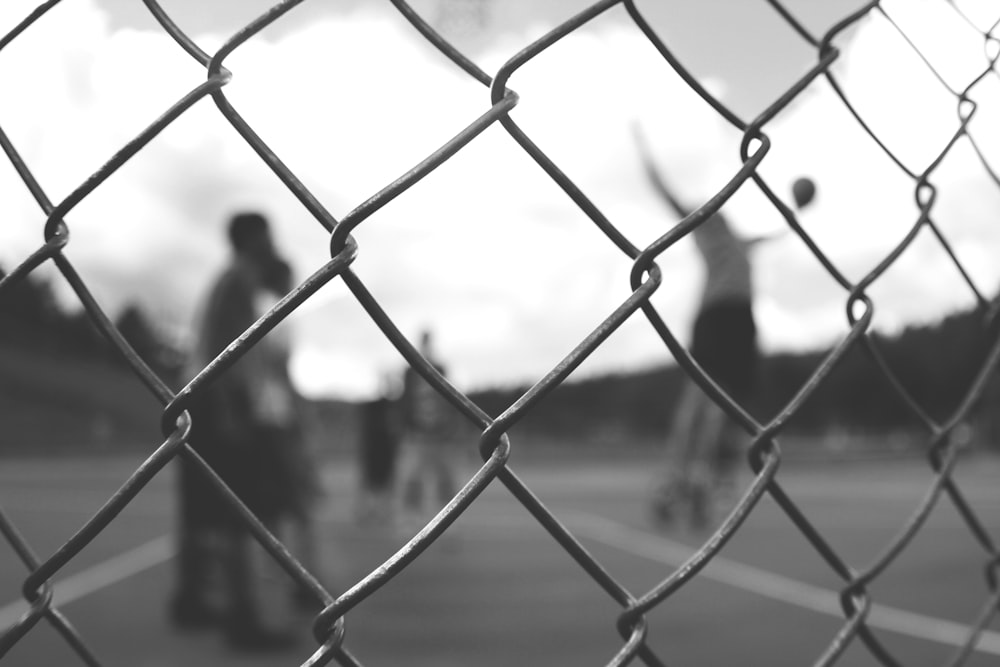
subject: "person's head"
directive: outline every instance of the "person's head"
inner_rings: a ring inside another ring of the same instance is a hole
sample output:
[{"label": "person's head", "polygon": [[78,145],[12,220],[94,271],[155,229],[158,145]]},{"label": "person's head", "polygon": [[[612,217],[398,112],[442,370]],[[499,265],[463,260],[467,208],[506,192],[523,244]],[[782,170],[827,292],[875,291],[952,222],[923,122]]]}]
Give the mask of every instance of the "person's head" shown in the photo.
[{"label": "person's head", "polygon": [[428,329],[423,329],[420,334],[418,348],[419,351],[426,356],[432,351],[432,332]]},{"label": "person's head", "polygon": [[274,256],[274,250],[268,221],[263,215],[257,212],[241,212],[236,214],[231,218],[228,230],[228,234],[231,246],[237,256],[244,257],[257,261],[265,261]]}]

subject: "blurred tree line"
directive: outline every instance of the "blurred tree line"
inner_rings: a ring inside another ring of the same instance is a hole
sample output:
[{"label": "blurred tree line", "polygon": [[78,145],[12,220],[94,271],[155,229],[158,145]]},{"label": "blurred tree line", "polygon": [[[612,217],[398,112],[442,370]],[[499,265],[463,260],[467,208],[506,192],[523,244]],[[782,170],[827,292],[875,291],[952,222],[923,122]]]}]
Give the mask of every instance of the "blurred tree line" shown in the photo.
[{"label": "blurred tree line", "polygon": [[[130,371],[118,351],[106,340],[84,311],[68,312],[59,306],[49,284],[33,274],[0,290],[0,419],[5,427],[0,432],[0,451],[22,451],[27,449],[154,445],[163,440],[159,428],[160,404]],[[181,358],[138,306],[128,306],[118,315],[115,324],[141,357],[168,382],[175,377]],[[0,279],[7,274],[0,268]]]},{"label": "blurred tree line", "polygon": [[[640,372],[594,378],[559,386],[515,427],[522,433],[563,439],[586,438],[600,433],[604,439],[641,436],[661,441],[668,432],[673,406],[687,377],[679,367],[671,366]],[[988,326],[984,311],[958,313],[931,325],[910,327],[893,337],[872,334],[871,345],[921,411],[939,423],[950,418],[964,400],[998,333],[996,328]],[[789,432],[813,436],[831,432],[855,432],[874,435],[905,431],[927,435],[923,423],[886,377],[875,358],[861,341],[849,350],[788,423]],[[816,372],[829,350],[804,353],[771,355],[762,360],[759,389],[754,404],[746,408],[759,421],[769,420],[781,412]],[[997,443],[1000,439],[994,403],[1000,402],[1000,384],[994,374],[968,419],[982,441]],[[473,398],[493,416],[500,413],[524,392],[523,388],[484,391]]]},{"label": "blurred tree line", "polygon": [[[146,390],[137,391],[138,384],[115,349],[107,342],[83,311],[71,313],[59,308],[49,285],[31,275],[0,292],[0,400],[0,414],[45,403],[84,413],[86,409],[108,412],[139,423],[139,416],[157,426],[159,407]],[[668,431],[674,405],[687,379],[678,367],[673,366],[587,379],[558,386],[519,422],[514,430],[549,440],[614,441],[644,439],[660,441]],[[892,338],[875,334],[869,339],[916,404],[934,420],[946,421],[960,405],[986,358],[1000,327],[988,325],[984,311],[957,313],[931,325],[910,327]],[[904,430],[927,434],[919,419],[896,392],[862,342],[852,347],[789,422],[788,430],[813,436],[836,429],[876,434]],[[765,421],[779,413],[812,376],[829,351],[773,355],[762,360],[760,391],[749,410],[758,420]],[[183,359],[137,305],[125,307],[115,320],[116,327],[151,368],[172,385]],[[1000,442],[1000,431],[993,404],[1000,402],[1000,383],[993,376],[969,418],[983,441]],[[497,416],[526,391],[524,386],[479,391],[470,397],[491,415]],[[343,406],[338,406],[338,422],[343,423]],[[142,400],[145,407],[137,412],[134,402]]]},{"label": "blurred tree line", "polygon": [[[68,312],[58,306],[50,285],[45,281],[30,275],[0,292],[0,344],[17,347],[69,359],[108,360],[119,359],[119,353],[104,337],[85,311]],[[119,332],[154,371],[169,375],[175,372],[180,363],[180,353],[167,343],[165,338],[141,308],[135,304],[128,304],[113,321]],[[7,275],[0,267],[0,280]]]}]

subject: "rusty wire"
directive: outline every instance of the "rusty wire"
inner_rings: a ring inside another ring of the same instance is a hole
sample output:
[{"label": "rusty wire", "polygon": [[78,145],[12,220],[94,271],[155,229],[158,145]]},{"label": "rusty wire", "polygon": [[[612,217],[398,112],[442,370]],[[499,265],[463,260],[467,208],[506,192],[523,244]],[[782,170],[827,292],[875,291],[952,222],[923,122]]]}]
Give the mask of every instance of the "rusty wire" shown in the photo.
[{"label": "rusty wire", "polygon": [[[843,624],[814,664],[833,665],[851,643],[861,642],[881,665],[900,664],[865,623],[873,603],[869,586],[911,544],[934,507],[946,499],[952,503],[980,547],[985,577],[982,613],[967,622],[968,636],[950,664],[962,664],[1000,608],[998,544],[952,478],[962,445],[954,430],[971,412],[1000,360],[1000,340],[994,342],[958,407],[943,421],[936,421],[919,404],[886,361],[871,330],[874,305],[866,291],[903,255],[921,232],[929,231],[953,262],[979,304],[987,304],[934,219],[934,172],[960,139],[970,143],[987,175],[1000,186],[997,170],[984,155],[969,124],[978,109],[970,94],[983,79],[997,75],[996,62],[1000,52],[997,25],[982,31],[951,0],[941,0],[982,36],[985,56],[982,72],[961,90],[951,88],[878,1],[868,2],[817,38],[778,0],[767,1],[794,33],[816,51],[816,65],[754,119],[747,122],[710,94],[674,55],[631,0],[602,0],[571,18],[513,56],[492,77],[478,67],[403,0],[391,0],[401,16],[457,67],[489,90],[481,115],[398,179],[337,220],[242,117],[224,93],[231,76],[224,63],[242,44],[304,1],[284,0],[238,31],[214,54],[205,53],[154,0],[143,0],[150,13],[183,51],[205,68],[206,77],[58,203],[53,203],[1,127],[0,145],[46,217],[42,245],[0,282],[2,292],[50,260],[76,293],[86,313],[162,406],[163,442],[87,522],[51,556],[41,560],[1,508],[0,531],[28,570],[22,592],[31,609],[0,637],[0,659],[43,618],[55,628],[86,665],[102,665],[70,622],[52,603],[52,578],[110,523],[170,460],[186,456],[219,490],[272,558],[324,605],[312,628],[319,647],[302,664],[362,664],[348,651],[349,635],[344,625],[347,614],[414,561],[495,481],[503,485],[608,596],[622,608],[616,622],[623,642],[617,654],[604,658],[607,665],[664,664],[645,641],[650,631],[645,615],[695,578],[739,529],[764,495],[770,495],[842,582]],[[337,598],[330,594],[235,496],[187,442],[192,422],[187,410],[198,393],[323,285],[339,277],[397,351],[481,432],[477,445],[484,464],[434,518],[391,557]],[[448,381],[410,343],[351,268],[359,246],[350,234],[376,211],[413,186],[495,123],[500,125],[632,263],[631,294],[564,358],[494,420]],[[138,356],[115,328],[63,252],[71,240],[67,215],[153,138],[204,97],[211,97],[217,109],[330,236],[330,258],[176,393]],[[752,441],[747,461],[754,477],[731,512],[689,560],[648,591],[633,593],[616,580],[561,520],[540,501],[509,465],[514,446],[506,434],[628,319],[642,314],[686,373],[747,431]],[[506,84],[517,70],[570,33],[619,5],[667,63],[711,108],[742,134],[741,165],[722,189],[666,233],[644,248],[635,247],[510,115],[519,95]],[[760,189],[815,258],[845,291],[849,331],[833,348],[794,397],[768,423],[759,423],[704,373],[649,300],[662,283],[657,259],[750,182]],[[783,487],[778,472],[783,457],[777,440],[788,423],[851,348],[863,348],[894,392],[926,430],[926,459],[933,476],[920,503],[874,560],[863,567],[852,566],[831,545]],[[913,183],[919,214],[904,237],[873,270],[856,283],[849,280],[800,225],[793,210],[779,198],[757,170],[772,147],[765,127],[809,85],[824,77],[863,130]],[[955,101],[958,120],[952,137],[920,172],[908,168],[877,136],[838,81],[832,67],[841,55],[834,41],[842,32],[873,15],[890,22]],[[56,5],[60,0],[48,0],[0,40],[0,52]]]}]

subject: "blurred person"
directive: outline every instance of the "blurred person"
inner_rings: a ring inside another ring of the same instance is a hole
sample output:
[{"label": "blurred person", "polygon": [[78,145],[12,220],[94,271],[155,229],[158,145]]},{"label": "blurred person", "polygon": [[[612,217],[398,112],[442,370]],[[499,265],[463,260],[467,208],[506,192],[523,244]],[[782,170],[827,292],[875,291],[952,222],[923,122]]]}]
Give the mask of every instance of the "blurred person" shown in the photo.
[{"label": "blurred person", "polygon": [[[250,533],[239,516],[208,479],[186,456],[180,457],[179,537],[177,587],[171,606],[171,618],[178,628],[195,629],[221,625],[231,645],[252,651],[284,648],[293,642],[289,634],[263,624],[253,568]],[[270,395],[271,389],[261,376],[266,351],[252,349],[194,397],[190,409],[192,417],[191,446],[266,526],[272,530],[289,503],[287,493],[290,483],[282,473],[283,460],[274,444],[274,420],[288,405]],[[267,219],[257,212],[235,214],[227,227],[232,259],[212,285],[198,323],[191,375],[205,367],[259,318],[267,271],[277,259]],[[210,594],[213,564],[222,566],[223,609],[213,608]],[[217,563],[213,545],[222,550]]]},{"label": "blurred person", "polygon": [[[450,408],[445,398],[411,366],[404,371],[401,404],[403,426],[402,445],[410,459],[410,464],[402,481],[403,508],[411,517],[424,515],[426,505],[430,501],[428,485],[433,485],[433,492],[439,504],[443,505],[453,497],[457,491],[448,443],[451,432]],[[446,368],[436,359],[431,332],[425,329],[420,336],[418,349],[422,356],[442,375],[446,375]]]},{"label": "blurred person", "polygon": [[[276,449],[279,479],[288,484],[277,500],[282,520],[287,520],[296,556],[304,567],[315,575],[320,576],[315,525],[315,509],[323,494],[317,455],[303,425],[308,421],[303,399],[290,379],[291,336],[287,322],[282,322],[273,329],[247,353],[248,363],[254,364],[257,381],[253,386],[254,403],[267,439]],[[276,305],[293,287],[291,265],[279,258],[272,258],[264,267],[263,290],[257,294],[256,309],[261,316]],[[319,603],[309,590],[294,588],[293,600],[298,607],[312,611]]]},{"label": "blurred person", "polygon": [[395,498],[396,466],[400,437],[397,413],[398,408],[386,389],[376,397],[362,404],[360,437],[358,453],[361,477],[357,510],[357,519],[362,522],[391,523],[395,517],[393,504]]},{"label": "blurred person", "polygon": [[[753,313],[753,289],[750,250],[755,244],[771,237],[739,238],[722,213],[716,213],[694,228],[692,235],[706,270],[700,301],[692,332],[690,353],[702,369],[738,404],[745,407],[750,403],[757,380],[759,360],[756,326]],[[686,509],[693,525],[704,525],[710,518],[710,506],[714,491],[732,482],[739,453],[738,445],[741,435],[737,424],[692,380],[685,385],[676,411],[669,439],[672,450],[664,480],[654,495],[653,510],[657,520],[670,521],[678,511]],[[681,218],[692,213],[672,192],[640,140],[639,142],[645,171],[657,193]]]}]

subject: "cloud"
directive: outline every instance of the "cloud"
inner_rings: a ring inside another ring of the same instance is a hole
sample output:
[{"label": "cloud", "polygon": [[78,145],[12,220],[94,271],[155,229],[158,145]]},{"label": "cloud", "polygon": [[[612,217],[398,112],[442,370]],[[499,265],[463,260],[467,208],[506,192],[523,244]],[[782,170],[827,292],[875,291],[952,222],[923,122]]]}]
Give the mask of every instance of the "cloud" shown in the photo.
[{"label": "cloud", "polygon": [[[982,261],[976,248],[998,247],[1000,235],[989,219],[1000,200],[1000,191],[964,137],[950,151],[947,146],[960,127],[957,95],[988,67],[981,47],[982,37],[946,5],[935,3],[893,3],[882,6],[927,58],[926,64],[885,18],[875,11],[836,44],[843,52],[833,71],[849,100],[883,143],[915,176],[930,169],[929,181],[939,192],[931,216],[981,290],[991,296],[1000,277],[997,267]],[[875,269],[918,220],[915,177],[907,175],[862,129],[825,81],[818,81],[773,127],[777,162],[800,167],[820,184],[817,205],[802,217],[807,230],[848,278],[856,282]],[[973,295],[960,279],[951,260],[926,228],[912,249],[870,291],[876,298],[876,324],[892,332],[910,323],[931,321],[974,302]],[[991,119],[998,111],[998,80],[992,75],[970,90],[970,97],[980,105],[969,131],[981,147],[996,158],[1000,142]],[[775,266],[765,268],[764,281],[779,294],[797,289],[782,282],[782,271]],[[937,168],[933,163],[946,151],[946,157]],[[928,64],[940,74],[944,83],[936,78]]]},{"label": "cloud", "polygon": [[[535,380],[551,368],[628,296],[630,263],[500,127],[494,125],[430,176],[368,219],[355,232],[361,250],[353,268],[406,335],[432,325],[457,381],[465,387]],[[334,216],[344,216],[451,138],[489,108],[489,92],[431,48],[394,13],[357,9],[280,35],[261,34],[234,52],[226,62],[234,77],[224,92],[241,114]],[[237,208],[259,207],[270,216],[300,279],[329,259],[326,234],[205,98],[181,117],[69,215],[73,239],[66,252],[110,312],[135,299],[183,324],[194,317],[200,297],[226,254],[222,233],[227,216]],[[668,230],[676,219],[654,198],[641,174],[628,125],[638,117],[663,168],[695,206],[719,189],[739,168],[739,136],[677,77],[635,28],[604,17],[525,64],[508,83],[521,97],[511,116],[636,246],[643,247]],[[0,108],[0,123],[54,200],[65,197],[126,142],[205,77],[204,71],[161,32],[113,28],[95,2],[62,3],[0,54],[0,82],[17,102]],[[803,217],[806,227],[852,279],[859,279],[891,248],[914,219],[913,185],[860,130],[822,80],[765,129],[775,144],[761,171],[782,195],[800,172],[812,175],[819,185],[818,204]],[[925,104],[926,69],[879,19],[853,30],[837,70],[847,89],[909,163],[925,164],[955,127],[954,97],[939,91]],[[309,393],[369,394],[401,360],[340,282],[335,280],[292,317],[298,351],[292,370]],[[843,294],[794,238],[787,237],[761,250],[758,260],[759,313],[764,343],[771,349],[825,344],[843,323]],[[996,189],[964,145],[940,168],[940,220],[981,284],[991,287],[1000,275],[981,248],[1000,240],[980,201],[996,202]],[[879,314],[888,326],[937,315],[955,306],[955,281],[913,280],[901,269],[880,282]],[[696,305],[701,269],[684,239],[659,258],[665,281],[653,300],[683,341]],[[945,41],[931,50],[951,81],[965,81],[983,55],[949,46],[968,42],[968,30],[927,13],[921,8],[891,5],[919,33]],[[667,351],[638,315],[617,333],[586,368],[596,371],[670,362]],[[0,167],[0,190],[14,192],[12,221],[0,230],[3,263],[17,262],[40,242],[43,217],[9,168]],[[746,232],[778,229],[783,221],[749,185],[726,207],[738,227]],[[523,34],[499,35],[476,59],[490,73],[525,45]],[[934,246],[910,254],[932,276],[955,274]],[[981,121],[974,128],[989,146],[998,145],[993,127]],[[209,52],[223,43],[220,35],[198,35],[195,40]],[[0,26],[13,25],[21,16],[4,3]],[[983,105],[996,105],[995,86],[982,87]],[[706,84],[724,99],[725,85],[711,80]]]}]

